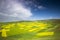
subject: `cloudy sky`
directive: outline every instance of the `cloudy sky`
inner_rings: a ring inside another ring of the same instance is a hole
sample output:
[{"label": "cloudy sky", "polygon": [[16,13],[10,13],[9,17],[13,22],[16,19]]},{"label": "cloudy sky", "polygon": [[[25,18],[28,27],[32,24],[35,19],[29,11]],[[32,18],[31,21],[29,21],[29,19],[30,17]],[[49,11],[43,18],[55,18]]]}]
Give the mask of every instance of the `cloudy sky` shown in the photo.
[{"label": "cloudy sky", "polygon": [[58,0],[0,0],[0,21],[14,21],[27,20],[37,20],[50,19],[54,19],[59,18],[60,20],[60,1]]}]

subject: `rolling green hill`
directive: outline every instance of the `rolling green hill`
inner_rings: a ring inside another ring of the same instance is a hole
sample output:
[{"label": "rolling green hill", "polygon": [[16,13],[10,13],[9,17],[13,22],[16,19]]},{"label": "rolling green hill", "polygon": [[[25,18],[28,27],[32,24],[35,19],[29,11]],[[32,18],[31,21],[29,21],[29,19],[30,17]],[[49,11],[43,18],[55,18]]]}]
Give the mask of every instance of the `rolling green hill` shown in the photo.
[{"label": "rolling green hill", "polygon": [[48,20],[44,20],[30,21],[23,21],[9,22],[0,22],[0,40],[60,40],[59,36],[60,38],[60,19],[50,19]]}]

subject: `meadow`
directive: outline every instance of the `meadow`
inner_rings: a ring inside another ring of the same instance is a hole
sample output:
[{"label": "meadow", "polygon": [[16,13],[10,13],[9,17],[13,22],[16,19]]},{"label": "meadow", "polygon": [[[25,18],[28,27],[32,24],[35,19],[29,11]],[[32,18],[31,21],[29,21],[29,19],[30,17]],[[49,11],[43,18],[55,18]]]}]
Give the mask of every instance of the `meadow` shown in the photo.
[{"label": "meadow", "polygon": [[0,22],[0,40],[60,40],[59,36],[60,38],[60,19],[52,19],[50,20],[44,20],[30,21],[23,21],[9,22]]}]

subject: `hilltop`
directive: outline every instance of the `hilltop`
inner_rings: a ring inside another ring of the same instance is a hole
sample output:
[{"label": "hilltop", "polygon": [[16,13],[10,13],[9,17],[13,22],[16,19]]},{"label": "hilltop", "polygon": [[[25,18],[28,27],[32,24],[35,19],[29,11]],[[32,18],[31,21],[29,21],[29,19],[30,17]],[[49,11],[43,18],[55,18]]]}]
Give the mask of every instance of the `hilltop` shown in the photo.
[{"label": "hilltop", "polygon": [[[19,39],[20,40],[25,40],[23,39],[28,40],[33,40],[31,39],[35,40],[35,38],[38,40],[40,40],[40,38],[43,40],[45,40],[46,37],[46,40],[54,40],[55,38],[55,40],[59,39],[60,35],[60,19],[50,19],[48,20],[42,20],[28,21],[18,21],[14,22],[16,21],[12,22],[0,22],[0,30],[3,30],[6,32],[6,36],[3,35],[3,36],[1,34],[0,38],[3,37],[6,37],[7,40],[15,40]],[[10,30],[9,31],[5,31],[6,30]],[[0,39],[2,40],[5,38]],[[2,34],[4,32],[0,33]]]}]

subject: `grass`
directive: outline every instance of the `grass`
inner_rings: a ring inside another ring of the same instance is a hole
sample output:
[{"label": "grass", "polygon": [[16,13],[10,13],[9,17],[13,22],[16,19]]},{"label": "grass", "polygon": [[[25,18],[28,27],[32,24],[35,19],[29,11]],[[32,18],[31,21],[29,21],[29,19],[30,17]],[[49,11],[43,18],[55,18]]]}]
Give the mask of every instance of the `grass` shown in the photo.
[{"label": "grass", "polygon": [[0,40],[60,40],[59,36],[60,38],[60,19],[55,19],[57,20],[53,19],[50,19],[52,20],[45,20],[31,21],[25,21],[11,22],[0,22]]}]

